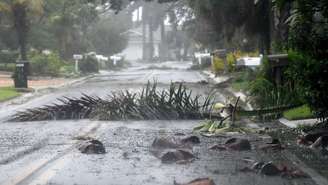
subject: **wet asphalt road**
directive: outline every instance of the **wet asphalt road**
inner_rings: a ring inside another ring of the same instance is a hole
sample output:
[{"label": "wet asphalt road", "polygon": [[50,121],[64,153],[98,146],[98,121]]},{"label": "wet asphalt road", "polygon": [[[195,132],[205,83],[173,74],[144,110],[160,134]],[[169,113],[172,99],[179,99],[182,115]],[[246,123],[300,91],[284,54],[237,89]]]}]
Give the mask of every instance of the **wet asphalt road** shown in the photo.
[{"label": "wet asphalt road", "polygon": [[[82,93],[104,97],[112,91],[123,90],[139,91],[148,81],[157,81],[160,88],[167,88],[171,82],[185,82],[188,87],[193,90],[193,94],[206,94],[212,92],[213,88],[198,82],[207,80],[200,72],[186,70],[189,64],[175,62],[160,65],[173,68],[172,70],[149,69],[145,66],[136,66],[117,72],[104,72],[83,82],[67,87],[39,94],[26,100],[23,98],[1,105],[0,116],[0,168],[0,184],[56,184],[80,185],[84,184],[97,185],[166,185],[173,184],[174,180],[178,182],[185,182],[202,177],[210,177],[219,185],[311,185],[316,184],[310,179],[289,179],[278,177],[266,177],[255,173],[239,172],[245,165],[242,159],[247,158],[259,160],[275,160],[286,163],[291,163],[279,154],[267,154],[259,153],[255,150],[247,152],[209,151],[208,147],[214,144],[223,142],[226,138],[209,138],[201,137],[201,145],[194,147],[193,151],[199,159],[189,164],[171,165],[163,164],[149,152],[149,146],[156,137],[179,137],[176,133],[190,135],[193,127],[199,124],[199,121],[120,121],[102,122],[89,120],[32,122],[20,123],[9,123],[4,120],[17,111],[52,103],[58,98],[65,96],[72,97],[81,96]],[[96,138],[103,142],[106,147],[107,153],[103,155],[88,155],[82,154],[76,149],[79,142],[75,137],[85,135]],[[254,146],[259,142],[258,138],[251,136],[239,136],[249,138]],[[224,100],[224,96],[216,89],[215,94],[219,102]]]}]

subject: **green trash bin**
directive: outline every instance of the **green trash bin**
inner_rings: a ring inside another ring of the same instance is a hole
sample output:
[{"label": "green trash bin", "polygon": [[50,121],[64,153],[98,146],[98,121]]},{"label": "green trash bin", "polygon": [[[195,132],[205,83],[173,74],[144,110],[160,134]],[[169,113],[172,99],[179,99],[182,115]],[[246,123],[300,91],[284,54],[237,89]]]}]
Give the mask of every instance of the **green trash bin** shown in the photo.
[{"label": "green trash bin", "polygon": [[14,77],[14,83],[16,88],[28,88],[28,81],[27,77],[28,73],[28,62],[26,61],[18,61],[16,64],[15,72]]}]

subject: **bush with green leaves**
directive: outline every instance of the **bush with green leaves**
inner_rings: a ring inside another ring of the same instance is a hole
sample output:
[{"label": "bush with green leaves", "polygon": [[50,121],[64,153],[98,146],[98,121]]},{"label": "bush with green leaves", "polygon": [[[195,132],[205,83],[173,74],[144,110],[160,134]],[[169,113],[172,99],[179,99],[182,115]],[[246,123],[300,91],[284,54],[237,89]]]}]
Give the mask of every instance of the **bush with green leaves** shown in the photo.
[{"label": "bush with green leaves", "polygon": [[230,52],[232,53],[228,53],[226,57],[228,69],[229,72],[231,72],[235,71],[236,60],[237,60],[235,55],[233,54],[235,53]]},{"label": "bush with green leaves", "polygon": [[79,70],[82,71],[80,72],[85,74],[90,73],[98,73],[99,71],[99,64],[97,60],[94,56],[89,55],[85,55],[87,56],[84,56],[83,61],[82,59],[79,63]]},{"label": "bush with green leaves", "polygon": [[256,107],[261,109],[268,108],[281,107],[286,106],[299,105],[301,102],[297,94],[296,90],[291,89],[286,86],[276,86],[271,82],[263,77],[259,77],[251,83],[250,88],[251,103]]},{"label": "bush with green leaves", "polygon": [[256,79],[250,83],[249,91],[250,95],[250,100],[253,105],[258,108],[268,108],[288,106],[300,105],[305,103],[302,94],[294,85],[293,80],[286,78],[284,84],[280,85],[276,85],[272,77],[272,71],[267,58],[264,58],[263,62],[260,68],[257,72]]},{"label": "bush with green leaves", "polygon": [[225,63],[224,65],[224,60],[218,57],[214,57],[212,65],[212,69],[215,74],[216,74],[220,73],[224,71]]},{"label": "bush with green leaves", "polygon": [[234,74],[234,78],[232,84],[232,88],[236,91],[240,91],[247,92],[249,89],[250,84],[254,79],[255,81],[256,75],[256,71],[253,70],[249,68],[245,68],[245,69],[239,72],[235,72]]},{"label": "bush with green leaves", "polygon": [[15,69],[15,64],[17,59],[19,55],[20,54],[16,51],[0,51],[0,70],[4,71],[8,71],[13,72]]},{"label": "bush with green leaves", "polygon": [[19,55],[20,54],[16,51],[0,51],[0,63],[2,64],[15,63]]},{"label": "bush with green leaves", "polygon": [[289,52],[289,55],[288,55],[290,63],[288,70],[285,72],[288,78],[294,81],[294,85],[302,95],[305,98],[306,102],[310,107],[315,112],[316,116],[324,120],[328,118],[328,98],[327,94],[328,90],[328,82],[327,78],[328,74],[328,59],[317,60],[312,57],[308,55],[295,52]]},{"label": "bush with green leaves", "polygon": [[30,59],[30,73],[31,75],[40,76],[59,76],[60,74],[60,69],[65,63],[60,59],[59,55],[55,53],[47,54],[40,54],[32,53]]},{"label": "bush with green leaves", "polygon": [[279,8],[280,8],[289,3],[293,3],[291,14],[288,20],[288,23],[290,28],[289,33],[288,48],[298,52],[289,52],[289,58],[291,62],[289,73],[289,77],[295,81],[297,88],[299,88],[306,100],[306,102],[316,114],[316,116],[326,121],[328,117],[328,97],[326,94],[328,91],[328,80],[327,82],[328,70],[328,5],[327,0],[280,0],[276,2]]}]

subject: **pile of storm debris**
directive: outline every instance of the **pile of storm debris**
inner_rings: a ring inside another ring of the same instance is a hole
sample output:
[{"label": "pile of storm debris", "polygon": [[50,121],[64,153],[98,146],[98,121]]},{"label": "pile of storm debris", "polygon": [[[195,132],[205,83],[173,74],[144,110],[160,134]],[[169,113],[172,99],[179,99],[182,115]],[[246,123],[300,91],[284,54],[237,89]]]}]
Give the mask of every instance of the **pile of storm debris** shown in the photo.
[{"label": "pile of storm debris", "polygon": [[194,145],[200,144],[200,139],[196,136],[191,136],[189,137],[183,138],[179,140],[177,140],[173,138],[155,138],[155,139],[152,144],[151,147],[150,151],[164,163],[168,164],[175,163],[179,163],[179,164],[191,162],[197,157],[192,153],[192,150]]},{"label": "pile of storm debris", "polygon": [[155,84],[148,83],[146,87],[139,93],[127,91],[114,92],[105,99],[97,97],[93,97],[83,94],[83,96],[79,98],[70,98],[66,97],[58,100],[60,103],[45,106],[38,108],[29,109],[14,115],[11,121],[32,121],[55,120],[80,119],[116,120],[168,120],[191,119],[202,119],[216,116],[212,115],[213,101],[213,96],[209,95],[205,97],[201,97],[200,95],[194,96],[192,95],[192,91],[187,89],[183,84],[171,84],[169,90],[158,90],[156,82]]},{"label": "pile of storm debris", "polygon": [[300,145],[308,146],[310,148],[319,148],[325,150],[328,146],[328,129],[326,128],[316,128],[314,127],[313,129],[304,131],[299,135],[297,139],[297,143]]},{"label": "pile of storm debris", "polygon": [[[164,164],[187,164],[199,159],[201,157],[194,154],[193,147],[197,145],[201,144],[201,140],[198,136],[192,135],[193,136],[182,137],[184,138],[169,137],[155,138],[150,148],[150,152],[156,157]],[[250,173],[248,172],[256,173],[267,176],[279,176],[289,178],[308,178],[308,175],[301,170],[291,164],[275,163],[271,161],[258,161],[248,158],[242,158],[245,163],[242,168],[236,170],[245,173]],[[253,146],[253,145],[249,139],[244,138],[239,136],[235,137],[225,136],[228,138],[222,143],[218,143],[208,147],[208,151],[209,150],[220,152],[224,151],[233,152],[249,152],[253,150],[265,152],[278,152],[284,150],[285,146],[277,139],[272,139],[272,141],[268,143],[261,142]],[[199,178],[183,185],[196,185],[200,184],[209,185],[215,185],[214,181],[210,178]],[[179,185],[180,183],[174,182],[175,185]]]}]

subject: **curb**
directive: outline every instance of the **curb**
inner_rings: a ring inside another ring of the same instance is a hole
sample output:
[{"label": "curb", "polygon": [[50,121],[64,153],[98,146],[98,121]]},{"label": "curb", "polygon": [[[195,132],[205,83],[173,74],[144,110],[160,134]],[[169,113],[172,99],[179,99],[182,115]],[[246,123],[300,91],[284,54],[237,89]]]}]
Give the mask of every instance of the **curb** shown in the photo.
[{"label": "curb", "polygon": [[58,85],[50,86],[46,87],[34,88],[36,90],[33,92],[31,93],[36,93],[44,91],[51,89],[58,89],[73,85],[77,83],[79,83],[91,78],[97,75],[93,74],[91,75],[90,75],[83,77],[70,81],[69,82]]},{"label": "curb", "polygon": [[200,72],[200,73],[206,76],[207,76],[207,78],[212,80],[216,86],[216,84],[220,84],[228,81],[232,78],[228,76],[215,77],[217,76],[213,73],[209,71],[203,70],[201,71]]},{"label": "curb", "polygon": [[[55,89],[56,90],[82,82],[86,80],[95,76],[95,74],[93,74],[74,80],[70,81],[66,83],[55,86],[39,88],[35,89],[33,92],[22,94],[22,95],[12,99],[0,103],[0,108],[7,107],[8,105],[15,104],[23,104],[29,101],[38,96],[42,96],[51,90]],[[9,116],[6,114],[6,110],[2,111],[1,109],[0,114],[0,124],[4,121],[8,121],[5,119]],[[12,110],[15,111],[15,108]]]},{"label": "curb", "polygon": [[304,125],[308,125],[310,126],[315,124],[319,122],[317,119],[309,119],[299,120],[295,120],[291,121],[286,119],[287,118],[281,118],[277,121],[279,121],[279,123],[291,128],[296,128],[297,126]]}]

